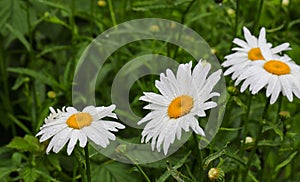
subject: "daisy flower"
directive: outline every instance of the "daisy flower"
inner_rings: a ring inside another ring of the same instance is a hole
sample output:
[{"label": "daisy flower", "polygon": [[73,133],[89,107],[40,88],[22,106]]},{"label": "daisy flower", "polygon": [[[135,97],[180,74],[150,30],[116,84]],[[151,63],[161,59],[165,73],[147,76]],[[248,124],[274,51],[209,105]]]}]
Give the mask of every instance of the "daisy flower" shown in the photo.
[{"label": "daisy flower", "polygon": [[[246,41],[236,38],[232,42],[239,46],[232,49],[232,50],[236,51],[235,53],[225,56],[225,62],[221,65],[224,67],[229,67],[224,73],[225,76],[231,74],[232,74],[232,79],[235,80],[238,76],[244,72],[246,68],[252,64],[254,62],[260,60],[265,60],[265,59],[262,53],[262,46],[266,49],[270,49],[272,54],[275,54],[283,51],[290,50],[289,43],[284,43],[280,45],[273,48],[272,49],[272,44],[268,43],[267,42],[266,37],[266,33],[265,28],[261,28],[258,39],[252,35],[250,31],[245,27],[243,27],[244,36],[246,40]],[[235,85],[238,85],[239,82],[236,82]]]},{"label": "daisy flower", "polygon": [[217,103],[209,100],[215,96],[219,96],[220,94],[212,91],[214,87],[220,79],[221,70],[216,71],[207,77],[212,66],[208,63],[200,60],[192,72],[191,70],[192,66],[192,62],[185,64],[180,64],[178,68],[176,77],[170,69],[166,69],[166,75],[163,73],[160,74],[160,81],[155,81],[155,85],[161,94],[157,94],[152,92],[144,92],[144,95],[139,99],[150,103],[143,108],[151,110],[147,115],[138,122],[139,125],[143,123],[147,122],[142,132],[142,142],[148,143],[151,139],[151,147],[153,151],[156,147],[159,153],[162,147],[165,155],[167,154],[170,144],[174,143],[175,137],[180,141],[182,129],[187,132],[191,130],[199,135],[206,136],[203,130],[199,125],[198,121],[196,117],[205,117],[206,115],[205,110],[213,108],[217,106]]},{"label": "daisy flower", "polygon": [[113,121],[109,121],[103,120],[104,117],[108,117],[117,118],[116,114],[111,112],[115,109],[115,105],[112,105],[108,107],[101,107],[87,106],[81,111],[76,110],[74,107],[63,107],[61,111],[58,108],[56,112],[51,106],[50,109],[51,113],[45,120],[45,124],[40,128],[40,132],[35,136],[40,136],[41,134],[40,142],[47,140],[52,137],[52,138],[46,150],[47,155],[53,148],[54,153],[58,153],[64,146],[69,141],[67,148],[68,155],[71,154],[78,140],[80,147],[85,147],[88,140],[89,140],[100,146],[105,148],[109,144],[109,140],[115,140],[115,135],[109,131],[118,131],[118,129],[123,129],[126,127],[119,123]]},{"label": "daisy flower", "polygon": [[275,103],[280,93],[287,97],[290,102],[293,100],[293,93],[296,97],[300,98],[300,66],[291,61],[291,58],[286,55],[283,56],[273,55],[271,51],[267,48],[263,48],[261,53],[265,56],[265,61],[255,61],[252,66],[247,69],[239,76],[238,80],[242,80],[245,79],[241,87],[241,91],[244,91],[249,85],[249,89],[253,95],[254,94],[258,93],[262,88],[266,88],[266,95],[267,97],[271,96],[270,101],[271,104]]}]

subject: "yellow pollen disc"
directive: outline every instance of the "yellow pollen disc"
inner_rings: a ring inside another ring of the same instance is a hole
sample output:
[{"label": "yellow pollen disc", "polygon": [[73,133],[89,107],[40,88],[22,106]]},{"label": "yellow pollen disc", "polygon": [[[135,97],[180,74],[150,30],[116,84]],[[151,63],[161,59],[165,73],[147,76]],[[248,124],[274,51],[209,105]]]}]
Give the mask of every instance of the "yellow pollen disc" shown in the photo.
[{"label": "yellow pollen disc", "polygon": [[253,61],[260,60],[264,60],[264,56],[263,58],[261,51],[260,52],[260,48],[252,48],[248,53],[248,58]]},{"label": "yellow pollen disc", "polygon": [[285,63],[280,61],[274,60],[273,60],[266,62],[264,65],[264,69],[270,73],[280,76],[279,75],[289,74],[290,72],[290,67]]},{"label": "yellow pollen disc", "polygon": [[194,102],[192,97],[191,97],[187,95],[182,95],[172,100],[172,101],[168,107],[168,116],[171,118],[175,118],[175,119],[180,117],[189,113],[193,107]]},{"label": "yellow pollen disc", "polygon": [[82,113],[77,113],[72,115],[67,119],[66,124],[70,127],[76,129],[80,129],[86,126],[89,126],[93,120],[92,117],[89,113],[81,112]]}]

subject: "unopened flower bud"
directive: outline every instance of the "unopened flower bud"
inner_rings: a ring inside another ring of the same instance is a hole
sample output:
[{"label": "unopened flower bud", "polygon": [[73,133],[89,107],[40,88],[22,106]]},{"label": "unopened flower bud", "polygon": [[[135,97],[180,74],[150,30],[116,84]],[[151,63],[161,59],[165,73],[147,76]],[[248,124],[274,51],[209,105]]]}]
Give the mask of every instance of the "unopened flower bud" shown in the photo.
[{"label": "unopened flower bud", "polygon": [[282,0],[282,5],[284,6],[288,6],[289,4],[289,0]]},{"label": "unopened flower bud", "polygon": [[97,3],[98,6],[102,7],[106,6],[106,2],[103,0],[99,0]]},{"label": "unopened flower bud", "polygon": [[211,181],[221,182],[224,181],[224,177],[225,177],[224,171],[220,168],[211,168],[208,173],[208,176]]},{"label": "unopened flower bud", "polygon": [[217,52],[217,50],[215,48],[211,48],[211,52],[212,54],[216,54]]},{"label": "unopened flower bud", "polygon": [[286,111],[281,111],[280,113],[279,111],[279,115],[282,121],[284,121],[290,118],[291,117],[290,112]]},{"label": "unopened flower bud", "polygon": [[235,16],[235,10],[231,8],[230,8],[226,10],[227,14],[230,16]]},{"label": "unopened flower bud", "polygon": [[232,96],[238,95],[239,92],[238,88],[237,88],[233,86],[229,86],[228,85],[227,90],[230,95],[234,95]]},{"label": "unopened flower bud", "polygon": [[157,25],[151,25],[150,27],[150,31],[153,32],[159,32],[160,30],[159,26]]},{"label": "unopened flower bud", "polygon": [[47,94],[48,97],[52,99],[56,98],[56,93],[53,91],[48,91]]},{"label": "unopened flower bud", "polygon": [[124,144],[121,144],[119,145],[115,148],[115,151],[118,153],[125,153],[127,148],[128,147]]}]

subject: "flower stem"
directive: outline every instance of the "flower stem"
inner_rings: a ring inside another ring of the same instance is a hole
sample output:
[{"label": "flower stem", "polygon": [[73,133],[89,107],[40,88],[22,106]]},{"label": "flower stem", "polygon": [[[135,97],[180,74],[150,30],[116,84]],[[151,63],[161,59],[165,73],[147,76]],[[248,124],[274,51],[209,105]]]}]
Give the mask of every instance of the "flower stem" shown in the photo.
[{"label": "flower stem", "polygon": [[114,11],[113,7],[112,2],[111,0],[108,0],[108,4],[111,17],[113,25],[114,26],[116,26],[117,25]]},{"label": "flower stem", "polygon": [[147,175],[140,166],[140,165],[135,162],[125,151],[121,153],[126,157],[132,162],[133,162],[139,171],[141,174],[142,172],[142,174],[147,182],[151,182],[151,181]]},{"label": "flower stem", "polygon": [[244,124],[244,129],[242,133],[243,141],[242,145],[241,149],[242,147],[241,156],[245,155],[244,154],[244,150],[245,152],[244,148],[246,140],[246,138],[248,131],[248,125],[249,117],[251,106],[253,96],[254,95],[250,94],[247,107],[247,110],[244,116],[245,116],[244,121],[245,121]]},{"label": "flower stem", "polygon": [[198,139],[197,134],[193,133],[193,137],[196,147],[196,156],[199,166],[199,172],[198,181],[201,182],[203,181],[204,174],[203,165],[203,157],[202,152],[199,148],[199,143]]},{"label": "flower stem", "polygon": [[251,150],[251,152],[247,163],[246,168],[244,172],[242,177],[242,181],[245,182],[247,177],[248,172],[250,168],[252,161],[253,158],[256,150],[258,146],[259,141],[262,135],[263,126],[263,122],[264,123],[267,116],[267,111],[269,107],[270,103],[270,96],[266,101],[266,102],[263,112],[262,117],[259,124],[258,134],[253,147]]},{"label": "flower stem", "polygon": [[87,181],[90,182],[91,182],[91,176],[90,165],[89,152],[88,148],[88,144],[84,147],[85,157],[86,167],[86,171]]},{"label": "flower stem", "polygon": [[279,95],[279,98],[278,101],[279,99],[278,104],[278,109],[276,115],[277,113],[276,119],[276,123],[275,123],[276,125],[279,121],[279,114],[281,110],[282,106],[282,95]]},{"label": "flower stem", "polygon": [[260,19],[262,11],[263,3],[264,5],[264,0],[260,0],[259,4],[259,8],[256,19],[253,25],[253,28],[254,32],[258,32],[257,31],[259,24]]},{"label": "flower stem", "polygon": [[[235,19],[235,23],[234,27],[235,25],[234,30],[234,37],[236,37],[238,28],[238,23],[239,19],[237,18],[239,18],[240,0],[236,0],[236,12]],[[232,49],[234,44],[233,43],[232,41],[230,51]]]}]

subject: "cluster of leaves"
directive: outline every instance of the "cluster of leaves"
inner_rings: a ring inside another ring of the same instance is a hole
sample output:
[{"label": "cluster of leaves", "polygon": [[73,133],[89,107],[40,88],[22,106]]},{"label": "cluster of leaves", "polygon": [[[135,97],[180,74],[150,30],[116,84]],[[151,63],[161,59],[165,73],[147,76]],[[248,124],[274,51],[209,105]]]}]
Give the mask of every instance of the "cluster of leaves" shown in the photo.
[{"label": "cluster of leaves", "polygon": [[[81,150],[74,151],[74,156],[68,158],[64,153],[45,155],[46,142],[41,144],[34,136],[38,131],[49,111],[49,106],[60,107],[72,104],[72,80],[76,64],[82,52],[95,37],[112,26],[133,19],[154,17],[172,20],[185,24],[200,34],[209,43],[221,63],[232,46],[232,39],[236,36],[241,36],[242,26],[255,27],[254,34],[258,33],[257,27],[266,26],[268,40],[276,44],[289,41],[293,49],[288,54],[300,65],[300,54],[300,23],[299,2],[293,1],[288,5],[282,5],[280,0],[264,1],[261,14],[258,19],[260,4],[255,0],[244,1],[236,0],[226,0],[217,3],[212,0],[145,0],[135,1],[127,0],[113,1],[110,7],[111,0],[100,3],[95,0],[56,0],[0,0],[0,7],[0,40],[0,113],[1,117],[0,124],[0,179],[4,181],[76,181],[84,178],[81,171],[85,170],[84,156]],[[212,166],[224,170],[226,181],[240,181],[243,173],[249,166],[248,181],[300,181],[300,176],[297,172],[300,166],[296,161],[300,160],[298,153],[300,146],[300,125],[298,121],[300,117],[298,110],[299,100],[289,103],[284,97],[280,103],[270,106],[267,118],[259,123],[266,98],[263,93],[252,97],[249,105],[249,93],[239,93],[238,88],[232,87],[232,83],[227,77],[228,93],[227,106],[221,129],[208,147],[202,150],[203,158],[202,165],[197,162],[199,157],[194,151],[197,146],[191,139],[178,151],[168,158],[152,164],[138,165],[124,164],[107,158],[95,151],[91,151],[92,181],[143,181],[144,177],[141,171],[141,167],[152,181],[189,181],[208,180],[207,172]],[[167,45],[150,40],[133,43],[119,50],[109,58],[98,77],[96,88],[97,101],[102,105],[110,104],[110,89],[113,76],[126,62],[136,56],[154,52],[166,55],[173,55],[174,45]],[[158,77],[150,76],[132,86],[131,95],[132,108],[143,105],[137,100],[141,95],[140,90],[153,90],[153,80]],[[263,124],[262,140],[258,142],[251,165],[247,166],[255,142],[244,144],[244,136],[258,137],[257,128]],[[140,141],[139,131],[129,129],[120,134],[134,141]],[[180,62],[186,62],[191,58],[179,51],[176,58]],[[283,110],[290,112],[289,119],[279,117],[278,113]],[[245,133],[244,124],[247,120],[249,133]],[[204,172],[198,175],[199,166],[203,166]],[[142,110],[136,110],[140,115],[144,114]],[[239,11],[237,12],[237,2],[239,2]]]}]

